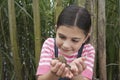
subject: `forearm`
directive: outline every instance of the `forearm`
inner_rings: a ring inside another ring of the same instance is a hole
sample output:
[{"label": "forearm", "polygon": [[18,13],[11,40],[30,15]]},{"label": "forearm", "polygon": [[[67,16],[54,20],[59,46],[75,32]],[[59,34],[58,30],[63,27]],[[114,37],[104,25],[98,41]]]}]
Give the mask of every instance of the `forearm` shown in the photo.
[{"label": "forearm", "polygon": [[59,78],[57,76],[50,72],[49,72],[46,74],[38,76],[37,80],[57,80]]},{"label": "forearm", "polygon": [[88,80],[90,79],[83,77],[85,76],[79,75],[77,76],[72,78],[72,80]]}]

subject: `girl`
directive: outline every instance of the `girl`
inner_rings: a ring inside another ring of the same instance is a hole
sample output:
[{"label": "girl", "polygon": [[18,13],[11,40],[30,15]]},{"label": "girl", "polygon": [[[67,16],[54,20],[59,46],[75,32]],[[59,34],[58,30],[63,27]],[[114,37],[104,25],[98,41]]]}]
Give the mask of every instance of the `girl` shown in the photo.
[{"label": "girl", "polygon": [[[46,40],[45,41],[42,47],[41,54],[41,55],[38,68],[36,73],[38,77],[37,79],[40,80],[92,80],[93,70],[94,63],[95,51],[93,47],[89,42],[90,33],[91,25],[91,18],[89,12],[84,8],[75,5],[71,5],[63,9],[63,10],[59,16],[58,19],[56,27],[56,38],[49,38]],[[52,59],[54,58],[60,56],[58,55],[63,55],[67,62],[67,64],[63,63],[60,61],[56,59]],[[65,66],[67,65],[71,66],[69,67]]]}]

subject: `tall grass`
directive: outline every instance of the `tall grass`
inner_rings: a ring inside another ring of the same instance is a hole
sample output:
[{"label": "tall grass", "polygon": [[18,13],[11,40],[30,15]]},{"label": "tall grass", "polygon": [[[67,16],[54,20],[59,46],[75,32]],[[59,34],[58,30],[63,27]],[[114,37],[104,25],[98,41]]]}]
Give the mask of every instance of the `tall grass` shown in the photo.
[{"label": "tall grass", "polygon": [[119,58],[118,54],[119,56],[120,41],[120,31],[119,16],[120,18],[119,11],[119,7],[120,3],[119,5],[119,0],[106,0],[106,13],[107,23],[106,34],[107,42],[106,40],[107,44],[107,47],[106,45],[107,51],[107,68],[108,76],[108,80],[119,80],[119,74],[118,76],[119,72],[119,68],[118,70],[119,66]]},{"label": "tall grass", "polygon": [[[35,44],[34,25],[33,8],[33,0],[15,0],[16,25],[17,29],[17,34],[16,32],[17,37],[18,49],[22,70],[22,80],[35,80],[36,66],[37,65],[35,62]],[[119,80],[118,75],[118,62],[119,64],[118,58],[119,60],[118,54],[120,47],[120,29],[119,18],[117,17],[120,17],[119,12],[119,0],[106,0],[106,10],[107,26],[106,30],[107,46],[106,45],[107,53],[107,64],[108,80]],[[11,46],[9,30],[8,10],[8,0],[0,0],[0,80],[15,80],[15,75],[13,59],[13,54],[11,50]],[[49,37],[54,37],[55,35],[54,31],[54,27],[56,23],[57,15],[58,17],[59,13],[63,8],[64,7],[71,4],[76,4],[81,0],[39,0],[40,20],[41,32],[43,32],[39,35],[41,35],[42,44],[44,40]],[[61,3],[58,2],[60,1]],[[86,0],[82,0],[84,1]]]},{"label": "tall grass", "polygon": [[8,79],[14,75],[11,74],[14,74],[13,69],[13,64],[12,66],[13,62],[12,57],[10,51],[11,53],[10,48],[10,39],[9,32],[9,28],[8,24],[9,26],[8,21],[9,23],[8,18],[8,10],[7,6],[8,8],[7,4],[7,0],[2,0],[0,3],[0,51],[1,59],[0,57],[1,65],[0,63],[1,69],[0,70],[3,72],[0,72],[1,80],[3,79],[4,80],[5,78]]}]

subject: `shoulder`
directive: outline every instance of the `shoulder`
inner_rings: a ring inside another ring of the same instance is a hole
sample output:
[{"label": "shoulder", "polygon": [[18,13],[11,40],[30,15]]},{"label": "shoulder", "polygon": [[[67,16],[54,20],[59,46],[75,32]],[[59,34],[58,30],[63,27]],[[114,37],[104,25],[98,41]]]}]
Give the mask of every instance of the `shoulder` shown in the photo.
[{"label": "shoulder", "polygon": [[90,50],[92,49],[95,50],[93,46],[93,44],[92,46],[89,42],[89,44],[85,44],[84,47],[85,49]]},{"label": "shoulder", "polygon": [[92,54],[95,54],[95,47],[94,49],[93,45],[89,44],[85,44],[84,46],[83,53],[86,54],[90,54],[88,55]]},{"label": "shoulder", "polygon": [[43,55],[48,56],[48,55],[52,56],[54,51],[54,38],[47,38],[44,42],[42,46],[41,53],[41,57],[42,55],[45,56]]},{"label": "shoulder", "polygon": [[43,42],[46,43],[54,43],[54,38],[48,38]]},{"label": "shoulder", "polygon": [[50,49],[54,48],[54,38],[48,38],[44,41],[42,49]]},{"label": "shoulder", "polygon": [[48,38],[44,41],[43,45],[53,46],[54,44],[54,38]]}]

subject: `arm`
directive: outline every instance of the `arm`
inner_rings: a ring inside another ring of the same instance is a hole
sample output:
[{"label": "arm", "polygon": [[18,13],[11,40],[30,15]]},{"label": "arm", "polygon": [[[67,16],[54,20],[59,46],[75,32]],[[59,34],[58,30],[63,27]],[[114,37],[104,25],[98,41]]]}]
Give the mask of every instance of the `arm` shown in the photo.
[{"label": "arm", "polygon": [[82,57],[85,57],[84,63],[86,64],[86,68],[83,72],[82,70],[82,73],[80,73],[81,76],[74,77],[73,80],[92,80],[93,72],[94,63],[95,55],[95,51],[94,47],[90,44],[86,44],[84,50],[83,55],[82,53]]},{"label": "arm", "polygon": [[52,52],[54,48],[54,40],[52,38],[48,38],[47,41],[46,39],[42,46],[40,59],[38,67],[36,74],[37,76],[37,80],[55,80],[58,78],[56,76],[51,73],[51,67],[50,63],[53,57],[51,56],[53,56],[53,52]]},{"label": "arm", "polygon": [[36,80],[58,80],[60,76],[61,77],[66,77],[71,78],[73,75],[72,74],[66,66],[66,64],[64,63],[62,63],[58,60],[52,60],[51,63],[51,67],[49,71],[45,74],[43,74],[37,77],[39,78]]},{"label": "arm", "polygon": [[51,72],[50,70],[47,74],[41,75],[38,76],[37,80],[57,80],[59,78],[57,76],[52,73]]},{"label": "arm", "polygon": [[86,69],[81,73],[80,74],[80,75],[73,78],[73,80],[92,80],[93,71],[94,63],[95,55],[95,51],[93,46],[89,44],[90,45],[86,45],[86,49],[84,51],[86,54],[83,53],[83,58],[85,55],[85,59],[84,62],[86,65]]},{"label": "arm", "polygon": [[75,77],[71,80],[91,80],[87,78],[80,75]]},{"label": "arm", "polygon": [[[53,51],[54,53],[54,40],[52,39],[47,39],[44,43],[42,47],[40,59],[38,68],[36,74],[38,76],[37,80],[54,80],[55,79],[56,80],[60,77],[66,77],[71,78],[72,74],[66,66],[66,64],[64,63],[62,63],[58,60],[51,59],[55,57],[52,55],[54,55]],[[57,74],[57,78],[56,76]]]},{"label": "arm", "polygon": [[[90,45],[87,45],[85,50],[84,51],[86,54],[83,53],[83,56],[79,58],[74,60],[71,64],[71,69],[73,67],[72,71],[74,75],[75,76],[71,79],[74,80],[92,80],[93,71],[94,63],[95,52],[94,48]],[[85,59],[81,59],[84,58],[85,57]],[[86,68],[85,66],[86,64]]]},{"label": "arm", "polygon": [[73,76],[72,80],[89,80],[89,79],[81,75],[84,70],[85,70],[86,66],[84,62],[85,58],[83,57],[79,58],[78,58],[73,61],[70,65],[71,65],[71,70],[74,76]]}]

